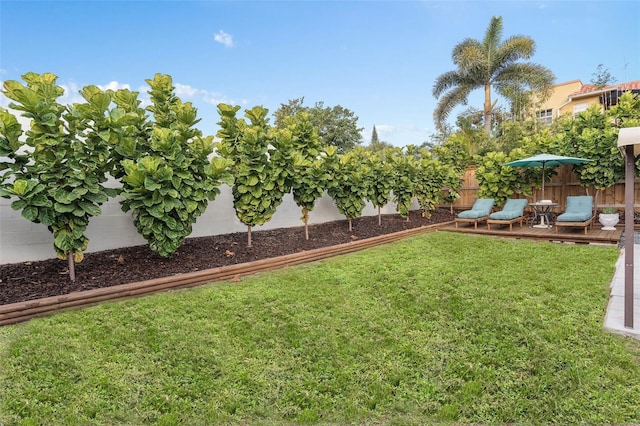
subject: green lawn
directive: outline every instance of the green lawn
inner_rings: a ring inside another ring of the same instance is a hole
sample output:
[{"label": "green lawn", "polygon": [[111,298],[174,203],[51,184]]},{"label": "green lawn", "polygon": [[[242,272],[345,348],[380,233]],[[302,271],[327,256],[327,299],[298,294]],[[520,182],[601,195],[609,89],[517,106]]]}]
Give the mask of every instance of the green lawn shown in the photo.
[{"label": "green lawn", "polygon": [[434,232],[350,255],[242,279],[241,283],[222,283],[88,308],[0,329],[0,424],[198,424],[425,424],[437,422],[468,423],[640,423],[640,342],[603,331],[603,318],[618,251],[614,248],[496,239],[442,232]]}]

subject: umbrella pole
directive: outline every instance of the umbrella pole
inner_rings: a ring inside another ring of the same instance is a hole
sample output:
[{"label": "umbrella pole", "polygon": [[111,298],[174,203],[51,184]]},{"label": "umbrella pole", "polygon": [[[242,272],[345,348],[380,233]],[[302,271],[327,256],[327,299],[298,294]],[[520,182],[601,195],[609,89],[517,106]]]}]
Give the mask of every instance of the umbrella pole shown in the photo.
[{"label": "umbrella pole", "polygon": [[[541,200],[545,200],[544,192],[545,178],[545,164],[543,161],[542,172],[542,183]],[[543,228],[549,228],[550,224],[545,221],[546,216],[542,215],[540,219],[540,224],[536,225],[534,225],[534,227]]]},{"label": "umbrella pole", "polygon": [[541,199],[543,200],[545,199],[544,195],[545,179],[545,167],[543,162],[542,173],[542,195]]}]

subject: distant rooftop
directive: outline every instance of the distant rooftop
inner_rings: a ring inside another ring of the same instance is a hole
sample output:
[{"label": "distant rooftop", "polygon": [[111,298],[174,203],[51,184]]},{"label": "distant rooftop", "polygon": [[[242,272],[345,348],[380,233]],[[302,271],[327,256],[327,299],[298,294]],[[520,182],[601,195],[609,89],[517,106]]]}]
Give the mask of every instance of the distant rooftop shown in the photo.
[{"label": "distant rooftop", "polygon": [[570,97],[584,94],[604,92],[616,90],[623,92],[630,91],[636,91],[640,90],[640,80],[637,80],[628,82],[617,84],[608,85],[603,87],[599,87],[595,85],[591,84],[583,84],[580,90],[573,93],[569,95]]}]

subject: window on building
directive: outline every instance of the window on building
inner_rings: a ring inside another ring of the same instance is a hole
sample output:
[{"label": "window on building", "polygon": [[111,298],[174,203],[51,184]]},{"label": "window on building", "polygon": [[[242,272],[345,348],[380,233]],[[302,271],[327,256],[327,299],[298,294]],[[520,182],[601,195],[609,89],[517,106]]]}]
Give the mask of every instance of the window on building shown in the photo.
[{"label": "window on building", "polygon": [[588,103],[584,102],[586,103],[582,103],[576,104],[574,105],[573,110],[574,118],[578,116],[579,114],[580,113],[587,110],[588,108]]},{"label": "window on building", "polygon": [[618,89],[602,93],[599,97],[600,104],[604,107],[605,110],[609,110],[611,107],[616,105],[619,97],[621,93],[617,90]]},{"label": "window on building", "polygon": [[546,124],[551,124],[553,119],[553,110],[551,109],[545,109],[547,110],[542,110],[537,112],[536,115],[539,120]]}]

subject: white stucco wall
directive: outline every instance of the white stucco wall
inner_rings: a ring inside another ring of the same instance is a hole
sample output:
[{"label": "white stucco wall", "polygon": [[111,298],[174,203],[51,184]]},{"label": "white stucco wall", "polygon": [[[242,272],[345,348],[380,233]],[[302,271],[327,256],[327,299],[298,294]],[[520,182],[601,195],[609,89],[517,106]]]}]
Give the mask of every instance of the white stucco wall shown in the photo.
[{"label": "white stucco wall", "polygon": [[[23,218],[19,211],[14,211],[10,206],[12,201],[0,197],[0,264],[5,264],[49,259],[55,257],[52,235],[43,224],[35,224]],[[110,199],[102,208],[102,215],[92,218],[86,233],[90,241],[87,249],[88,253],[124,247],[148,244],[137,232],[130,214],[121,211],[118,199]],[[210,202],[207,209],[194,225],[191,237],[209,236],[246,231],[246,227],[235,216],[231,188],[225,185],[214,201]],[[262,226],[253,228],[255,231],[280,228],[302,226],[300,210],[289,193],[270,222]],[[325,196],[316,202],[316,206],[310,216],[310,224],[315,224],[344,219],[329,196]],[[376,209],[369,202],[363,212],[364,216],[377,215]],[[396,206],[392,203],[382,209],[382,214],[394,214]],[[415,201],[412,209],[418,209]]]}]

